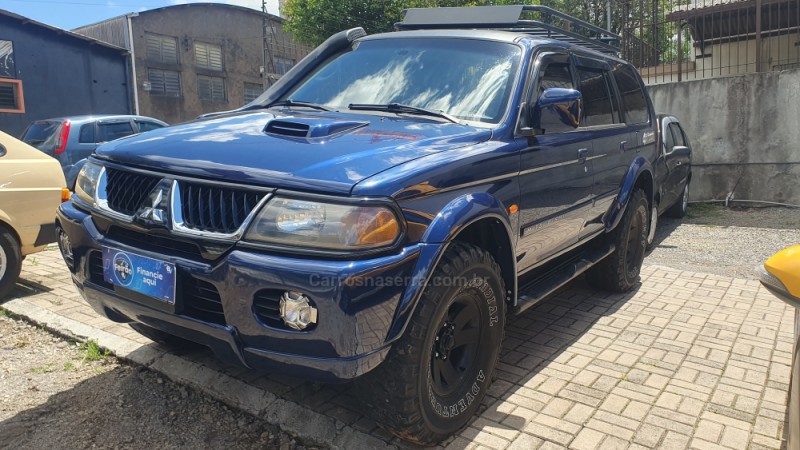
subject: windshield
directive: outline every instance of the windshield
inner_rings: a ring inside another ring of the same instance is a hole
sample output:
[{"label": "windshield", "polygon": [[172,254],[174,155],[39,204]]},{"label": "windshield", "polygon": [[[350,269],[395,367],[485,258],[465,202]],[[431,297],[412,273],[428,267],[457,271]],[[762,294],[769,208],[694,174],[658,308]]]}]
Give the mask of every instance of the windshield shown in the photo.
[{"label": "windshield", "polygon": [[521,50],[513,44],[492,41],[440,38],[430,39],[405,38],[369,40],[357,43],[352,51],[337,56],[326,62],[285,98],[320,104],[336,109],[345,109],[351,104],[381,104],[398,103],[445,113],[463,120],[498,123],[504,116],[520,58]]},{"label": "windshield", "polygon": [[55,146],[58,131],[60,124],[60,122],[37,121],[30,125],[22,139],[22,141],[41,150],[52,150]]}]

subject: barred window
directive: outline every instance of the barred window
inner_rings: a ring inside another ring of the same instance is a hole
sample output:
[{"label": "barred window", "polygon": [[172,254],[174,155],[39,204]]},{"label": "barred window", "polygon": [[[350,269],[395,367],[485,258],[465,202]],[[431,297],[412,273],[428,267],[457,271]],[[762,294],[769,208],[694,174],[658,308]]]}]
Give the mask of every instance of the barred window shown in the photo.
[{"label": "barred window", "polygon": [[283,75],[291,69],[295,65],[295,61],[291,59],[279,57],[276,57],[274,61],[275,67],[275,73]]},{"label": "barred window", "polygon": [[261,84],[248,83],[244,83],[244,99],[245,103],[249,103],[256,99],[264,90]]},{"label": "barred window", "polygon": [[22,88],[22,83],[20,80],[0,79],[0,112],[13,113],[23,113],[25,112]]},{"label": "barred window", "polygon": [[177,97],[181,96],[180,72],[148,68],[148,80],[150,84],[150,94],[155,95]]},{"label": "barred window", "polygon": [[198,76],[198,88],[199,98],[203,100],[218,101],[224,101],[226,100],[224,79],[219,77]]},{"label": "barred window", "polygon": [[178,64],[177,39],[173,37],[150,34],[146,34],[146,56],[149,61]]},{"label": "barred window", "polygon": [[219,71],[223,70],[223,65],[222,50],[220,46],[216,45],[199,42],[194,43],[195,62],[197,67]]}]

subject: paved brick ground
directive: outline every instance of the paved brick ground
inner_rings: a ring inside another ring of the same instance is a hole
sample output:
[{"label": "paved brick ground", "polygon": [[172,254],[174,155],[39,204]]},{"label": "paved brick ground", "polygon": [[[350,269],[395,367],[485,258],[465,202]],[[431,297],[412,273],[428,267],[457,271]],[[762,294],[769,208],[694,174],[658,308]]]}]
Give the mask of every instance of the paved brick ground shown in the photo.
[{"label": "paved brick ground", "polygon": [[[491,388],[482,412],[467,429],[445,444],[452,448],[535,449],[693,448],[778,449],[786,443],[784,434],[794,311],[762,289],[757,282],[646,265],[639,289],[627,295],[601,295],[576,282],[543,304],[510,321],[497,379]],[[219,364],[209,353],[197,352],[182,356],[243,381],[251,386],[335,419],[340,428],[364,431],[394,446],[406,446],[381,430],[359,410],[348,385],[322,386],[283,377],[265,376]],[[150,342],[125,325],[112,323],[95,315],[74,290],[58,252],[52,249],[26,259],[15,304],[31,304],[145,345]]]}]

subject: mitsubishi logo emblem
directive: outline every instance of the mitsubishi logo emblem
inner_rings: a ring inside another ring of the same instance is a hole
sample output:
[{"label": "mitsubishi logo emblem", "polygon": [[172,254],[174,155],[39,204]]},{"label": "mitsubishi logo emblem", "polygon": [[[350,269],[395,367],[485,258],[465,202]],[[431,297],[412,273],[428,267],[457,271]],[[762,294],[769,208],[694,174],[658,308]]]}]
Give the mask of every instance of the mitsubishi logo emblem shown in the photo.
[{"label": "mitsubishi logo emblem", "polygon": [[150,206],[147,206],[141,209],[137,216],[138,218],[150,223],[160,225],[165,223],[164,210],[157,207],[161,204],[164,194],[162,188],[150,195]]}]

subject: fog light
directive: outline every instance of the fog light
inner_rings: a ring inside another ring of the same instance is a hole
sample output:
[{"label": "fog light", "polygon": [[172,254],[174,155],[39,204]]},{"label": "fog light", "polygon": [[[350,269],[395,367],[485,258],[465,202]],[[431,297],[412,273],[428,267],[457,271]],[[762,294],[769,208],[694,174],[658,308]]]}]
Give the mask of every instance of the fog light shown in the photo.
[{"label": "fog light", "polygon": [[287,326],[296,330],[302,330],[313,324],[317,324],[317,309],[311,305],[308,297],[298,292],[288,291],[283,293],[280,300],[280,315],[282,319]]},{"label": "fog light", "polygon": [[68,267],[72,269],[74,265],[73,251],[69,237],[64,231],[61,227],[57,227],[57,243],[63,257]]}]

